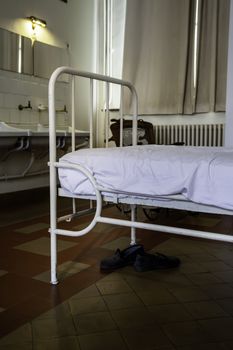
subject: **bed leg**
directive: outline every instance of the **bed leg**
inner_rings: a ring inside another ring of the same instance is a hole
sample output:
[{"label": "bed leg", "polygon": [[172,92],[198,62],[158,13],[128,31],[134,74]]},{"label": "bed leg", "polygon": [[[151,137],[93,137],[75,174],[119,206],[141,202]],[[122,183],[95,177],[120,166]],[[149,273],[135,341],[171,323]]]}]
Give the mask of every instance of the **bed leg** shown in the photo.
[{"label": "bed leg", "polygon": [[51,232],[50,234],[51,244],[51,279],[50,283],[54,285],[58,284],[57,275],[57,240],[56,233]]},{"label": "bed leg", "polygon": [[[136,244],[136,228],[132,227],[131,228],[131,240],[130,245],[132,245]],[[135,221],[136,217],[136,205],[132,204],[131,206],[130,204],[131,210],[131,221]]]}]

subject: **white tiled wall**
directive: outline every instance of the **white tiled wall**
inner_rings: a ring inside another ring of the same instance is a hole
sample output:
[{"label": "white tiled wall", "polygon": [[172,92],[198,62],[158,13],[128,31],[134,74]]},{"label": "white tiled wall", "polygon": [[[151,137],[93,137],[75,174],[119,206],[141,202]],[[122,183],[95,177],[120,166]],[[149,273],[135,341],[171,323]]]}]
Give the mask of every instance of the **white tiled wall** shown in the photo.
[{"label": "white tiled wall", "polygon": [[[38,105],[41,104],[48,106],[48,80],[41,78],[17,73],[0,70],[0,121],[3,121],[13,126],[22,127],[32,127],[38,124],[48,125],[48,111],[38,112]],[[70,111],[69,100],[69,85],[64,82],[58,82],[56,90],[56,109],[63,109],[65,104],[66,105],[68,112]],[[68,113],[57,113],[57,126],[60,128],[69,125],[69,113]],[[31,103],[32,109],[24,109],[21,111],[17,108],[20,104],[24,106],[28,104],[29,100]]]}]

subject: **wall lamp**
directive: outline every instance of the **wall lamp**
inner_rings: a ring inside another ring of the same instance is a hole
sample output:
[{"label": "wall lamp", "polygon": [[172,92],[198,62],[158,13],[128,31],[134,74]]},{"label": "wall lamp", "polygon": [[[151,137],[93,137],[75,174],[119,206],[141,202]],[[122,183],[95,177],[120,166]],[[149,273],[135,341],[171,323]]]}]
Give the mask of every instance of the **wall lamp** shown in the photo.
[{"label": "wall lamp", "polygon": [[42,19],[40,19],[34,16],[30,16],[30,17],[25,18],[30,21],[32,25],[32,31],[31,36],[32,46],[33,46],[35,41],[37,40],[37,36],[39,28],[45,28],[47,25],[46,21]]},{"label": "wall lamp", "polygon": [[45,28],[47,25],[46,21],[42,19],[36,18],[38,17],[31,16],[26,18],[31,21],[32,25],[32,29],[35,30],[36,26],[39,26]]}]

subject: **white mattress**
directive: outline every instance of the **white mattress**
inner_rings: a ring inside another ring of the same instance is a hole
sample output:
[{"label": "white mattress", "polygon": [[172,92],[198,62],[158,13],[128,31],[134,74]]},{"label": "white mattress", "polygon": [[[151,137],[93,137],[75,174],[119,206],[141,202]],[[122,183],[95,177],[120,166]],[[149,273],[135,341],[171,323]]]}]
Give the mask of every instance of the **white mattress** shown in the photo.
[{"label": "white mattress", "polygon": [[[210,205],[233,210],[233,149],[209,147],[160,146],[154,145],[145,145],[135,147],[83,149],[67,154],[60,159],[60,162],[65,162],[84,165],[94,176],[99,186],[128,195],[141,196],[161,196],[166,195],[181,194],[193,202]],[[85,195],[94,194],[92,187],[87,179],[82,174],[77,171],[69,169],[59,169],[59,177],[62,188],[76,195],[80,194]]]}]

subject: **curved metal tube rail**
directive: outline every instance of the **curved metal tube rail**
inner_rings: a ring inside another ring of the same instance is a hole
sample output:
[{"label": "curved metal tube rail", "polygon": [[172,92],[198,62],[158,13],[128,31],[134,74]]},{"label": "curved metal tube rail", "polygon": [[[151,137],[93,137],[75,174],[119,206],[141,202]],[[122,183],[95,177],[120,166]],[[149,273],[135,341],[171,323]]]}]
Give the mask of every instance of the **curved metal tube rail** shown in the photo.
[{"label": "curved metal tube rail", "polygon": [[69,164],[60,162],[60,163],[56,162],[54,164],[56,168],[67,168],[77,170],[81,172],[88,178],[92,185],[95,192],[96,200],[96,206],[95,215],[93,219],[89,225],[85,228],[79,231],[74,231],[59,229],[55,229],[54,233],[67,236],[76,237],[82,236],[84,235],[93,229],[97,222],[97,217],[100,217],[101,212],[102,208],[102,199],[100,191],[99,192],[98,187],[94,177],[93,176],[87,169],[80,165],[76,164]]},{"label": "curved metal tube rail", "polygon": [[[90,79],[91,113],[89,122],[90,128],[90,147],[93,147],[93,116],[94,112],[93,103],[93,80],[102,81],[106,83],[106,94],[109,99],[109,84],[116,84],[122,87],[126,87],[132,92],[133,110],[133,121],[132,140],[133,145],[137,145],[137,128],[138,106],[138,99],[136,91],[133,85],[126,81],[98,74],[81,71],[68,67],[58,67],[53,73],[50,78],[49,83],[48,97],[49,103],[49,149],[50,185],[50,224],[51,246],[51,284],[58,284],[56,273],[57,257],[57,244],[56,235],[59,234],[73,236],[80,236],[85,234],[93,228],[97,222],[97,218],[100,217],[102,206],[102,200],[100,192],[96,186],[95,180],[92,175],[83,168],[76,165],[68,166],[82,172],[87,176],[93,185],[95,190],[97,201],[96,213],[94,218],[90,225],[83,230],[74,232],[70,231],[57,229],[57,181],[56,168],[59,167],[69,167],[67,166],[56,162],[56,120],[55,97],[55,85],[58,78],[61,74],[67,74],[72,75],[71,85],[72,103],[71,101],[72,131],[72,149],[74,150],[75,137],[74,96],[74,77],[76,76]],[[107,113],[109,117],[109,101],[107,101]],[[122,90],[121,92],[121,103],[122,101]],[[123,115],[121,110],[121,120]]]}]

